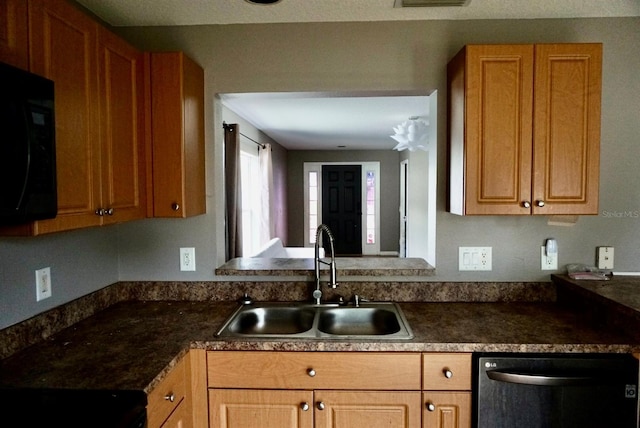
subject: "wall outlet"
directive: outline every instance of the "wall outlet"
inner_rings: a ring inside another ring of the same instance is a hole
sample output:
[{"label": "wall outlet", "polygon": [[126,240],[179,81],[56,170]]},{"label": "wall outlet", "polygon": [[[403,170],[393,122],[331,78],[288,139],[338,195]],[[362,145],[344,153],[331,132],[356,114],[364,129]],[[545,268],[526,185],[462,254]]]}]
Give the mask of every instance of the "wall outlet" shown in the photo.
[{"label": "wall outlet", "polygon": [[180,248],[180,271],[195,271],[196,269],[195,248],[191,247],[185,248]]},{"label": "wall outlet", "polygon": [[609,269],[609,270],[614,268],[614,247],[606,246],[600,246],[602,247],[597,247],[596,258],[597,265],[598,269]]},{"label": "wall outlet", "polygon": [[558,252],[552,253],[547,253],[547,246],[541,246],[541,270],[558,270]]},{"label": "wall outlet", "polygon": [[459,271],[492,271],[492,247],[459,247]]},{"label": "wall outlet", "polygon": [[52,296],[52,289],[50,268],[46,267],[35,271],[36,285],[36,300],[39,301],[48,298]]}]

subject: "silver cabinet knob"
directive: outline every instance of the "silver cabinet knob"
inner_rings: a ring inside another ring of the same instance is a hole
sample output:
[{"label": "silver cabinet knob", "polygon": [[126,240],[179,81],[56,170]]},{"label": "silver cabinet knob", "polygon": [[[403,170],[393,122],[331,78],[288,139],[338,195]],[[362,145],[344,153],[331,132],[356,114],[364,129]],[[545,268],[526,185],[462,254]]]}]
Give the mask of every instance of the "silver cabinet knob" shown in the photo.
[{"label": "silver cabinet knob", "polygon": [[180,209],[180,205],[178,203],[174,203],[171,205],[171,209],[174,211],[178,211]]},{"label": "silver cabinet knob", "polygon": [[427,402],[426,405],[427,410],[431,412],[435,411],[436,407],[433,403],[429,402]]},{"label": "silver cabinet knob", "polygon": [[449,369],[445,368],[443,371],[444,376],[449,379],[453,377],[453,372]]},{"label": "silver cabinet knob", "polygon": [[114,210],[113,208],[109,208],[105,210],[105,214],[111,216],[114,214]]},{"label": "silver cabinet knob", "polygon": [[523,207],[526,208],[530,208],[531,206],[531,205],[530,201],[523,201],[522,204]]},{"label": "silver cabinet knob", "polygon": [[300,409],[303,411],[308,411],[310,407],[308,403],[306,402],[304,402],[300,404]]},{"label": "silver cabinet knob", "polygon": [[318,402],[316,406],[318,410],[323,410],[325,409],[325,405],[322,401]]},{"label": "silver cabinet knob", "polygon": [[173,393],[171,391],[170,393],[164,396],[164,398],[166,401],[173,402],[175,401],[175,397]]},{"label": "silver cabinet knob", "polygon": [[96,208],[95,214],[99,216],[104,216],[105,213],[104,209],[100,208],[98,208],[97,210]]},{"label": "silver cabinet knob", "polygon": [[308,376],[313,377],[315,377],[316,373],[316,371],[312,368],[308,369],[307,372]]},{"label": "silver cabinet knob", "polygon": [[537,200],[536,202],[536,206],[540,207],[544,207],[545,206],[545,202],[542,200]]}]

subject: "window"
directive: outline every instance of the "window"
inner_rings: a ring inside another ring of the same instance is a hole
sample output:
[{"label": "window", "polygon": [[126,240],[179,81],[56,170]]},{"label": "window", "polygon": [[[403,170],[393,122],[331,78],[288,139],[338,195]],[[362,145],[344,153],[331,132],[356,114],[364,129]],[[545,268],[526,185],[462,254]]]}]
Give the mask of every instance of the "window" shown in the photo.
[{"label": "window", "polygon": [[376,211],[375,207],[376,203],[376,190],[375,171],[366,171],[366,244],[375,244],[376,240]]},{"label": "window", "polygon": [[248,257],[258,251],[260,247],[260,229],[261,197],[260,192],[261,186],[255,184],[255,178],[261,176],[258,155],[256,150],[245,150],[241,148],[240,156],[242,205],[242,236],[243,254]]},{"label": "window", "polygon": [[318,194],[319,190],[318,175],[318,171],[310,171],[308,174],[308,184],[308,220],[309,242],[311,244],[315,244],[316,230],[319,224],[318,222],[319,216],[318,210],[319,206],[319,198]]}]

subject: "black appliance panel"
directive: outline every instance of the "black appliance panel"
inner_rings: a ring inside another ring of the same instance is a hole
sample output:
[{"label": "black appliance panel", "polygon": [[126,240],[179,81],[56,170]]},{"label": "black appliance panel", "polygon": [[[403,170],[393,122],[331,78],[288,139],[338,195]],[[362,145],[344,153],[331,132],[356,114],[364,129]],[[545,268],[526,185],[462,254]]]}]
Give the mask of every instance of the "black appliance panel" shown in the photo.
[{"label": "black appliance panel", "polygon": [[0,180],[2,190],[0,194],[0,224],[12,224],[56,217],[57,212],[57,202],[54,101],[54,83],[50,80],[0,62]]},{"label": "black appliance panel", "polygon": [[638,400],[637,395],[638,373],[638,360],[629,355],[523,355],[484,354],[474,356],[475,391],[474,404],[474,426],[481,428],[599,428],[607,427],[628,428],[638,428]]}]

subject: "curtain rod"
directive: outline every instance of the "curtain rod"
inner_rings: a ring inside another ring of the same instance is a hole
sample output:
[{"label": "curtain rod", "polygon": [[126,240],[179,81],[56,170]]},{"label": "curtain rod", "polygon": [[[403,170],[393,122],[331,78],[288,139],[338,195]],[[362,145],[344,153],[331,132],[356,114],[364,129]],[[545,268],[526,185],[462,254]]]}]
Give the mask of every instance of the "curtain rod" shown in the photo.
[{"label": "curtain rod", "polygon": [[[240,132],[239,133],[239,134],[262,148],[262,149],[266,149],[266,145],[258,142],[258,141],[255,140]],[[226,122],[223,122],[223,128],[225,129],[230,128],[230,124],[229,126]]]}]

